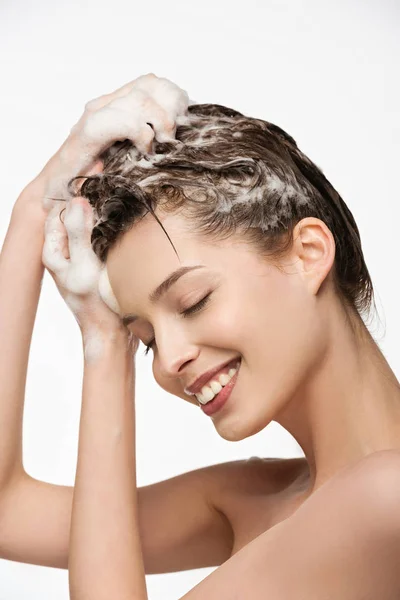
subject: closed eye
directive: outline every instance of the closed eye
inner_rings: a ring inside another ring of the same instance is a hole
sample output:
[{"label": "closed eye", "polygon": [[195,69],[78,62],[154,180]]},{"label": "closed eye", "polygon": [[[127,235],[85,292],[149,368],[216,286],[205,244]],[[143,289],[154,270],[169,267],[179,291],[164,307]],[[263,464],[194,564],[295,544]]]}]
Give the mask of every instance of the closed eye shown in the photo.
[{"label": "closed eye", "polygon": [[[210,292],[197,303],[191,307],[190,307],[181,313],[180,314],[185,318],[201,310],[207,303],[212,293],[213,292]],[[144,349],[144,354],[147,355],[149,351],[152,347],[155,341],[154,337],[146,346],[145,351]]]}]

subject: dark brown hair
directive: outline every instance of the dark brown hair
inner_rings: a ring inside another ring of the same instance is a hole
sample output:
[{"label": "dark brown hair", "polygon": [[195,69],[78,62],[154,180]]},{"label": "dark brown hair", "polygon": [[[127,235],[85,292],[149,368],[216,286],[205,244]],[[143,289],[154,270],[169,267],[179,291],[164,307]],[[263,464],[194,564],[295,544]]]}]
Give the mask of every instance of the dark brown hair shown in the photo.
[{"label": "dark brown hair", "polygon": [[240,235],[262,256],[279,260],[292,245],[294,226],[303,218],[312,216],[321,219],[332,232],[336,247],[333,280],[341,301],[360,315],[370,311],[373,298],[373,286],[363,255],[359,231],[351,211],[318,167],[300,151],[294,139],[279,127],[263,120],[244,116],[235,110],[216,104],[189,105],[188,116],[179,119],[176,134],[176,143],[154,143],[154,155],[143,157],[129,141],[118,142],[103,153],[104,171],[100,174],[86,178],[80,190],[94,208],[96,222],[92,234],[92,248],[101,261],[106,261],[108,251],[124,233],[149,212],[158,220],[154,212],[156,208],[166,213],[178,211],[187,219],[193,232],[216,242],[233,234]]}]

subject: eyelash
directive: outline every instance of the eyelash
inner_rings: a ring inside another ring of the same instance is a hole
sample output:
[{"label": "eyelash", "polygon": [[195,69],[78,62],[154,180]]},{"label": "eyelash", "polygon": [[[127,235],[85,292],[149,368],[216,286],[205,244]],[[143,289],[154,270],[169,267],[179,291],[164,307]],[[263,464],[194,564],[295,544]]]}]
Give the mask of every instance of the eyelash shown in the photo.
[{"label": "eyelash", "polygon": [[[187,317],[201,310],[207,303],[212,292],[210,292],[197,303],[191,307],[180,313],[183,317]],[[152,346],[155,341],[155,338],[153,338],[146,347],[143,354],[147,355]]]}]

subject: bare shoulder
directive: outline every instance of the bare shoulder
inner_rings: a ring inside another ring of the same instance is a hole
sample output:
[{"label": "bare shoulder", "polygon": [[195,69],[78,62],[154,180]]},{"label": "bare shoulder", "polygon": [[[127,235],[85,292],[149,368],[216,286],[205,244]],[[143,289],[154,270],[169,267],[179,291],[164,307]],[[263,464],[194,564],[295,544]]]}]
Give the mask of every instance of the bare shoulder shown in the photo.
[{"label": "bare shoulder", "polygon": [[400,450],[394,449],[388,449],[372,453],[351,466],[344,475],[347,479],[346,485],[352,485],[359,497],[360,503],[367,504],[375,518],[371,523],[371,527],[376,524],[384,535],[386,530],[400,538]]},{"label": "bare shoulder", "polygon": [[359,466],[364,468],[372,474],[373,473],[389,474],[394,475],[399,474],[400,460],[400,449],[392,449],[394,448],[374,452],[365,457],[359,462]]},{"label": "bare shoulder", "polygon": [[[390,450],[370,455],[344,468],[312,494],[289,518],[283,520],[271,528],[262,532],[180,600],[200,600],[206,597],[211,600],[223,597],[250,597],[256,600],[268,597],[279,598],[323,598],[329,591],[329,598],[340,598],[344,600],[360,600],[366,598],[378,598],[388,600],[400,597],[400,580],[398,572],[399,536],[389,533],[389,527],[383,526],[385,506],[394,507],[396,495],[399,489],[399,452]],[[395,490],[389,500],[370,502],[371,497],[385,495],[388,490]],[[395,483],[391,489],[394,477]]]},{"label": "bare shoulder", "polygon": [[373,473],[377,473],[382,472],[382,469],[387,470],[385,469],[397,468],[400,464],[400,449],[390,448],[392,449],[387,449],[373,452],[363,457],[345,468],[354,472]]},{"label": "bare shoulder", "polygon": [[308,472],[308,464],[304,458],[285,459],[281,458],[262,458],[254,456],[248,459],[227,462],[212,466],[208,474],[213,483],[209,488],[210,500],[214,507],[222,513],[230,524],[234,534],[234,545],[231,552],[235,553],[246,544],[281,520],[288,517],[295,509],[301,501],[302,490],[306,487]]},{"label": "bare shoulder", "polygon": [[354,491],[360,491],[360,496],[367,501],[385,502],[394,499],[400,499],[400,450],[394,449],[389,449],[374,452],[348,465],[341,470],[327,482],[327,485],[345,488],[351,486]]}]

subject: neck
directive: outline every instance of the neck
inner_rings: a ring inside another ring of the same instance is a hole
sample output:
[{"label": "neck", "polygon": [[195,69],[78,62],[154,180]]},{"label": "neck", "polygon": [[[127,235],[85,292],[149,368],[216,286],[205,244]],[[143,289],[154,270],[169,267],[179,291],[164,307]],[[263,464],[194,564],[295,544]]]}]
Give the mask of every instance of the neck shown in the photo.
[{"label": "neck", "polygon": [[338,317],[331,329],[325,351],[314,371],[294,397],[275,420],[293,435],[303,450],[309,466],[309,493],[313,492],[342,468],[374,452],[389,449],[400,449],[400,385],[384,356],[361,320],[352,327]]}]

